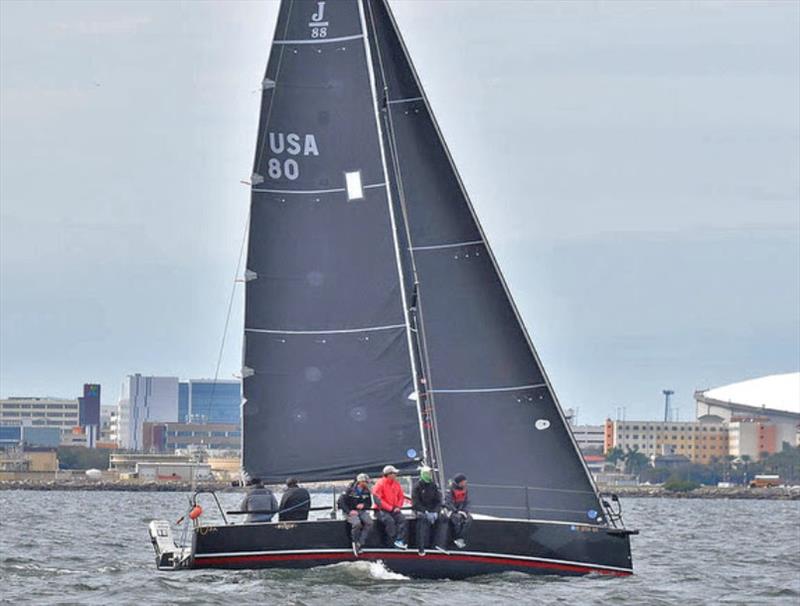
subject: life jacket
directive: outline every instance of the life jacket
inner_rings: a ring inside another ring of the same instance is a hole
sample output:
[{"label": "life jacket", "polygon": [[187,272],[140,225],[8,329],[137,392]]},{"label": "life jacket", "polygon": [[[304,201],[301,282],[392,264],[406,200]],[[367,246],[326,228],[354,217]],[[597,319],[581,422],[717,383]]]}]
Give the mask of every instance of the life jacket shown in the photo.
[{"label": "life jacket", "polygon": [[454,504],[460,504],[464,502],[467,496],[467,490],[459,488],[451,488],[452,496]]}]

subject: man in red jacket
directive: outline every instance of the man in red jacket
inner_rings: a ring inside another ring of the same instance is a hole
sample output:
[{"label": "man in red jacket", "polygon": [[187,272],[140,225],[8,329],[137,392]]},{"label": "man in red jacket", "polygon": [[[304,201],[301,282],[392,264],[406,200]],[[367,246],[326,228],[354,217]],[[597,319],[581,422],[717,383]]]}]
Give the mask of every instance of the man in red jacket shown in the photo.
[{"label": "man in red jacket", "polygon": [[407,522],[401,511],[405,498],[402,488],[396,479],[398,470],[390,464],[383,468],[383,478],[376,483],[373,490],[377,519],[383,527],[389,542],[399,549],[407,549]]}]

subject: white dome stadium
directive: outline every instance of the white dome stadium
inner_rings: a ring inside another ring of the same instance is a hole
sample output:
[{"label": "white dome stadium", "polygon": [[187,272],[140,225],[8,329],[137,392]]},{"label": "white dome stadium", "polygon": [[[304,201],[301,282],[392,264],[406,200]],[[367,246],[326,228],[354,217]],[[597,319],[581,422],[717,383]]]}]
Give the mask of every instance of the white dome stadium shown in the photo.
[{"label": "white dome stadium", "polygon": [[719,402],[724,402],[734,405],[800,414],[800,372],[772,375],[726,385],[701,392],[704,400],[713,400]]}]

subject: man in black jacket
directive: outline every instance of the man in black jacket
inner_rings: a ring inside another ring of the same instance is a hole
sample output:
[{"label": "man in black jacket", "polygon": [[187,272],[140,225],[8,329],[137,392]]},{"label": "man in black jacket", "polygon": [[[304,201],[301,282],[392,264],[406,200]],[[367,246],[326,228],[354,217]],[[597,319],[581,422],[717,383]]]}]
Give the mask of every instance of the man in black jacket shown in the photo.
[{"label": "man in black jacket", "polygon": [[298,486],[298,481],[294,478],[288,478],[286,484],[287,488],[281,499],[280,506],[279,521],[302,521],[308,519],[311,498],[309,492],[304,488]]},{"label": "man in black jacket", "polygon": [[424,556],[430,540],[431,529],[434,533],[435,549],[445,552],[447,524],[442,512],[442,493],[433,480],[432,470],[428,467],[421,467],[420,472],[420,478],[412,493],[412,508],[416,514],[416,537],[419,556]]},{"label": "man in black jacket", "polygon": [[370,479],[367,474],[361,473],[339,498],[337,504],[347,517],[347,521],[350,526],[350,533],[354,555],[358,556],[369,535],[373,525],[373,521],[370,512],[372,505],[372,496],[370,488]]}]

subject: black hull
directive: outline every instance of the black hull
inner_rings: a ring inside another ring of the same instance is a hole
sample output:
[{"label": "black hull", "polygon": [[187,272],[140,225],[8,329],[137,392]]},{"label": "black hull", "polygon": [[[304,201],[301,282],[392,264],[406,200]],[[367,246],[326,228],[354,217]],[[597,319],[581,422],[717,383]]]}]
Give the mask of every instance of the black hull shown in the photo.
[{"label": "black hull", "polygon": [[409,519],[409,550],[401,550],[385,547],[381,534],[377,529],[357,559],[352,552],[346,522],[334,520],[199,527],[194,531],[192,556],[187,563],[190,568],[251,569],[282,568],[309,568],[347,561],[381,561],[390,570],[414,578],[444,578],[457,579],[486,574],[513,571],[535,574],[582,575],[593,573],[620,576],[633,574],[628,531],[564,523],[491,519],[474,519],[466,549],[460,550],[450,543],[447,555],[428,548],[426,556],[418,555],[414,541],[414,519]]}]

